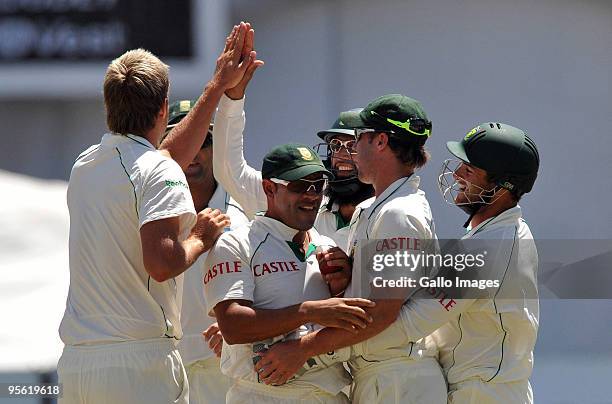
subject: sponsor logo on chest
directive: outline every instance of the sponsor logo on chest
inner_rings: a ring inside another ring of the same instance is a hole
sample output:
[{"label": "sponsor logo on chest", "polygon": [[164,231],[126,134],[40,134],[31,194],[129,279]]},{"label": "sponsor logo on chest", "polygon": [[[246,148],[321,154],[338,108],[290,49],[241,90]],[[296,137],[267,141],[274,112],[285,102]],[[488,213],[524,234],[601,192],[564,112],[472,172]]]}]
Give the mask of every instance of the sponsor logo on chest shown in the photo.
[{"label": "sponsor logo on chest", "polygon": [[213,265],[204,275],[203,280],[204,284],[207,284],[217,276],[230,273],[241,272],[241,261],[233,261],[231,262],[223,262]]},{"label": "sponsor logo on chest", "polygon": [[255,277],[263,276],[275,273],[291,272],[300,271],[301,265],[295,261],[271,261],[267,262],[257,263],[252,266],[253,273]]}]

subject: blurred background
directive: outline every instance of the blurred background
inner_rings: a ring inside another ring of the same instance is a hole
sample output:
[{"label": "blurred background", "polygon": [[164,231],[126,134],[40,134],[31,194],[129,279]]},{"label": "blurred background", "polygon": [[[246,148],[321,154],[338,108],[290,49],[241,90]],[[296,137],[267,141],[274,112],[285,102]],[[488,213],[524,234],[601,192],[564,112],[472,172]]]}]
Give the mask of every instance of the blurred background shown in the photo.
[{"label": "blurred background", "polygon": [[[0,383],[52,380],[61,345],[57,335],[68,286],[66,184],[75,157],[91,144],[98,143],[106,128],[101,85],[107,63],[127,49],[141,47],[151,50],[171,66],[170,99],[197,98],[213,71],[215,61],[231,26],[242,19],[254,24],[258,57],[267,63],[256,74],[247,92],[245,143],[246,160],[259,169],[263,155],[274,145],[290,141],[317,144],[316,131],[329,127],[340,111],[362,106],[384,93],[401,93],[420,100],[433,123],[433,136],[427,143],[433,159],[420,173],[421,187],[428,195],[441,239],[462,236],[463,212],[445,204],[437,191],[436,177],[444,159],[450,158],[444,147],[447,140],[457,140],[480,122],[499,121],[524,129],[539,146],[542,167],[534,189],[520,204],[536,239],[612,239],[612,187],[608,175],[612,170],[612,3],[608,0],[379,0],[321,1],[241,0],[0,0],[0,114],[2,146],[0,150],[1,205],[5,214],[0,219],[0,293],[5,313],[0,339]],[[536,403],[612,403],[606,386],[612,375],[612,300],[574,300],[542,299],[540,329],[532,381]]]}]

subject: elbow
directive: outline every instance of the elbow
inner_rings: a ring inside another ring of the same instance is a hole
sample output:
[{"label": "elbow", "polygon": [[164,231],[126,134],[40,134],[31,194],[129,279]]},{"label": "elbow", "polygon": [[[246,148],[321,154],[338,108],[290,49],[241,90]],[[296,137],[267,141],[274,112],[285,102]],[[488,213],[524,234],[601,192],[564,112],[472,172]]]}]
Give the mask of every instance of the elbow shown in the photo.
[{"label": "elbow", "polygon": [[173,277],[172,271],[168,267],[164,265],[155,264],[151,263],[145,263],[145,268],[147,272],[155,281],[160,283],[168,280]]},{"label": "elbow", "polygon": [[223,322],[218,320],[218,325],[224,340],[228,345],[243,344],[251,343],[252,342],[245,333],[240,331],[241,327],[240,328],[236,322],[229,321]]}]

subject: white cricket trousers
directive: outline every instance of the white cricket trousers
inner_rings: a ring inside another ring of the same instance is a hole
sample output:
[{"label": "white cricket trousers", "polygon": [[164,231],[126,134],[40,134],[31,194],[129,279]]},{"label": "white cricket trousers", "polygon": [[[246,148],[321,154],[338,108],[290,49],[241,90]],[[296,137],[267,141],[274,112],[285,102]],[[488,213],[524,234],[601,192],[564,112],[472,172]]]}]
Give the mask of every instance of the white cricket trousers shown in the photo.
[{"label": "white cricket trousers", "polygon": [[227,404],[258,404],[262,403],[283,404],[348,404],[349,401],[345,394],[341,392],[337,395],[333,395],[320,389],[313,387],[281,386],[268,386],[264,384],[248,382],[241,380],[235,380],[230,388],[227,395]]},{"label": "white cricket trousers", "polygon": [[488,383],[478,379],[471,379],[466,381],[449,385],[448,404],[533,404],[533,393],[530,384],[528,380],[510,383]]},{"label": "white cricket trousers", "polygon": [[189,404],[224,404],[226,401],[226,395],[231,383],[231,379],[220,372],[220,360],[216,357],[212,357],[207,359],[194,362],[186,367],[186,370],[189,382]]},{"label": "white cricket trousers", "polygon": [[59,404],[137,404],[141,403],[162,404],[175,403],[188,404],[188,385],[187,376],[179,353],[171,339],[166,338],[88,346],[66,346],[58,363],[58,381],[63,384],[62,396],[59,400]]},{"label": "white cricket trousers", "polygon": [[441,369],[436,359],[428,357],[416,360],[408,358],[399,358],[378,362],[374,362],[366,367],[353,372],[353,384],[351,390],[351,403],[356,404],[447,404],[447,386]]}]

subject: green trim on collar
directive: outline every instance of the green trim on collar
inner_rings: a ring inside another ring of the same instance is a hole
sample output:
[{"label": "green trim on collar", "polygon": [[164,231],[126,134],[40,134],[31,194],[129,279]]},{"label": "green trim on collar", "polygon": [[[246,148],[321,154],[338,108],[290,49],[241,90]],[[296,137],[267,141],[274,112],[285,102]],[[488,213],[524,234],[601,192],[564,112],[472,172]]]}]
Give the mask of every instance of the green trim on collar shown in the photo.
[{"label": "green trim on collar", "polygon": [[338,210],[332,213],[335,215],[336,220],[336,224],[337,230],[339,230],[343,228],[348,226],[350,223],[350,219],[349,221],[345,221],[344,219]]},{"label": "green trim on collar", "polygon": [[289,246],[296,257],[300,262],[305,262],[308,257],[315,251],[317,246],[315,245],[316,244],[310,243],[307,250],[305,254],[303,253],[302,252],[298,243],[291,241],[286,241],[286,242]]}]

